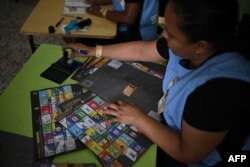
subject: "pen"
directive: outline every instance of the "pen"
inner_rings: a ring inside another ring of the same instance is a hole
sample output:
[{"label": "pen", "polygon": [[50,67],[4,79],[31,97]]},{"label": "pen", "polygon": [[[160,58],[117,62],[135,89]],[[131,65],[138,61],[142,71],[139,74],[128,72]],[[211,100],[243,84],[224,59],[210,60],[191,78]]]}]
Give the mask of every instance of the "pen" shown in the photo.
[{"label": "pen", "polygon": [[64,17],[63,17],[56,23],[56,27],[57,27],[61,24],[64,19]]},{"label": "pen", "polygon": [[100,58],[99,60],[92,64],[89,64],[87,67],[87,69],[91,69],[92,68],[99,63],[104,60],[104,58]]},{"label": "pen", "polygon": [[100,58],[100,59],[92,64],[93,60],[91,63],[88,63],[87,67],[80,72],[80,76],[86,76],[93,73],[93,72],[97,70],[95,66],[99,63],[104,60],[104,58]]},{"label": "pen", "polygon": [[94,57],[89,57],[91,58],[87,59],[86,63],[84,63],[83,68],[83,70],[86,70],[91,63],[97,58]]}]

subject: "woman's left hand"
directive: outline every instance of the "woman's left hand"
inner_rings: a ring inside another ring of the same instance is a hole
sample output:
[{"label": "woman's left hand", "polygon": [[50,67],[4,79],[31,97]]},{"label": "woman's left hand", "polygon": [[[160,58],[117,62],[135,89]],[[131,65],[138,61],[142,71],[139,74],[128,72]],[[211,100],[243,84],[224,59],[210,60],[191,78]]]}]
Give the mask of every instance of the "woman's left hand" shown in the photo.
[{"label": "woman's left hand", "polygon": [[126,124],[137,126],[138,120],[139,119],[143,118],[143,116],[146,116],[143,112],[137,105],[129,103],[128,103],[120,100],[115,103],[113,103],[109,104],[107,108],[102,110],[103,115],[104,114],[107,114],[115,116],[115,117],[111,119],[106,122],[108,124],[115,122],[120,122]]}]

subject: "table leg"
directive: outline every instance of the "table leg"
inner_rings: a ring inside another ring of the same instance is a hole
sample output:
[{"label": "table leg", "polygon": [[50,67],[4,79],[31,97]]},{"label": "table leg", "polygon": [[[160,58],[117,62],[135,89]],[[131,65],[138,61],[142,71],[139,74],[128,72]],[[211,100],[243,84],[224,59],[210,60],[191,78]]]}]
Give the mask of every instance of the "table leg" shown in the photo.
[{"label": "table leg", "polygon": [[36,49],[39,45],[34,43],[33,35],[29,35],[29,42],[31,47],[32,53],[34,53]]}]

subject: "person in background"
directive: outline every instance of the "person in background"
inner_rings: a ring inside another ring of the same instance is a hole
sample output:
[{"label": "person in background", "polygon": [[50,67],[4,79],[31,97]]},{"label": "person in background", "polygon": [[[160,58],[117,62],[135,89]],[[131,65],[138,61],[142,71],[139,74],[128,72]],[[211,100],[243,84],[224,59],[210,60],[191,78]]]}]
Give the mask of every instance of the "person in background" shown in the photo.
[{"label": "person in background", "polygon": [[[117,23],[118,23],[118,29],[117,34],[115,38],[115,42],[125,42],[129,41],[140,40],[141,38],[140,32],[139,29],[139,25],[140,19],[143,0],[113,0],[109,0],[110,4],[112,3],[113,9],[114,10],[110,10],[108,9],[103,7],[102,0],[87,0],[84,2],[92,4],[91,5],[87,10],[88,14],[89,13],[97,16],[104,17]],[[107,3],[105,0],[103,4]]]},{"label": "person in background", "polygon": [[[106,44],[126,42],[130,41],[141,40],[155,40],[157,37],[157,31],[158,23],[157,25],[158,17],[158,1],[144,0],[103,0],[105,1],[99,0],[86,0],[85,2],[91,5],[87,10],[88,13],[111,20],[118,23],[118,28],[116,36],[114,40],[95,40],[95,43],[102,43]],[[112,11],[104,7],[105,4],[112,4]]]},{"label": "person in background", "polygon": [[[243,48],[243,39],[246,35],[240,33],[245,29],[243,24],[239,22],[239,15],[238,0],[169,0],[165,10],[165,20],[166,28],[163,33],[161,38],[153,41],[138,41],[102,46],[90,47],[80,43],[73,43],[62,47],[62,50],[71,48],[74,52],[70,54],[71,58],[79,56],[90,56],[103,57],[125,61],[136,61],[155,62],[168,60],[162,86],[164,94],[158,104],[158,115],[162,117],[162,121],[159,122],[147,115],[135,104],[131,104],[117,99],[117,102],[109,104],[108,108],[101,111],[105,114],[109,114],[115,116],[106,123],[120,122],[135,126],[146,136],[158,146],[157,157],[157,166],[184,167],[195,165],[216,167],[223,166],[228,162],[229,154],[243,154],[242,151],[250,151],[250,126],[249,122],[250,76],[249,46]],[[85,50],[89,53],[84,55],[77,52],[79,50]]]}]

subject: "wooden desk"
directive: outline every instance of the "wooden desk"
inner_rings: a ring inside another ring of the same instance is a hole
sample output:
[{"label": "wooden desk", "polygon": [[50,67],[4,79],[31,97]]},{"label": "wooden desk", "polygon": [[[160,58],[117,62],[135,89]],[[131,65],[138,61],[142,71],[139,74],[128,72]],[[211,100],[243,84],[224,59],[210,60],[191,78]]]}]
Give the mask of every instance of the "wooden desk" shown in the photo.
[{"label": "wooden desk", "polygon": [[[33,10],[32,11],[32,12],[25,22],[21,28],[20,32],[23,34],[29,35],[30,37],[30,42],[31,42],[35,43],[31,40],[33,40],[32,35],[46,35],[65,36],[69,36],[65,34],[64,33],[61,28],[62,25],[67,25],[72,18],[73,17],[65,17],[62,23],[57,27],[56,28],[55,26],[57,22],[61,19],[64,9],[64,0],[40,0]],[[84,32],[76,31],[71,33],[70,36],[73,37],[99,38],[110,39],[115,38],[117,28],[116,23],[101,17],[99,17],[92,15],[85,13],[87,14],[79,14],[75,16],[79,16],[84,18],[83,19],[91,18],[92,22],[93,23],[89,27],[88,31]],[[51,25],[55,27],[55,28],[55,33],[51,34],[48,31],[48,27]]]},{"label": "wooden desk", "polygon": [[[54,45],[42,44],[30,58],[28,61],[6,89],[0,96],[0,131],[9,132],[29,137],[33,137],[32,130],[32,121],[30,91],[35,90],[39,90],[45,88],[54,87],[59,85],[55,83],[40,77],[40,74],[54,62],[62,56],[61,46]],[[89,163],[93,162],[98,164],[98,167],[100,167],[100,164],[94,155],[89,149],[83,150],[58,156],[54,160],[55,163],[64,162],[73,162],[78,163],[82,162]],[[147,166],[151,167],[155,166],[156,162],[156,145],[152,145],[145,153],[135,164],[134,166],[137,167]],[[69,78],[62,84],[68,84],[77,83]]]}]

